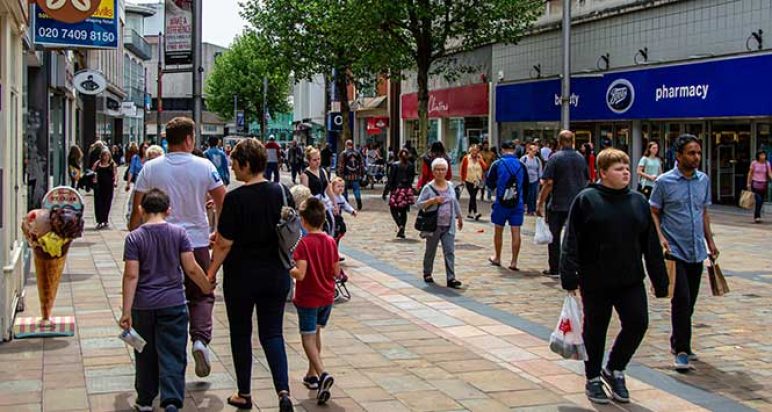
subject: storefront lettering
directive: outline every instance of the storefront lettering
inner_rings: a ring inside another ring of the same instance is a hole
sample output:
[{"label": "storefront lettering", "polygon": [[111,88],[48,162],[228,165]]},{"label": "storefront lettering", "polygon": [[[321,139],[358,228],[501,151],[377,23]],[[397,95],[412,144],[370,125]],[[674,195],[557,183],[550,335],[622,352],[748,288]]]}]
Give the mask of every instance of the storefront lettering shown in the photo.
[{"label": "storefront lettering", "polygon": [[[580,96],[572,93],[570,96],[569,101],[570,106],[577,107],[579,107],[579,102]],[[554,102],[555,106],[559,106],[562,104],[561,100],[561,96],[560,96],[556,94],[554,96]]]},{"label": "storefront lettering", "polygon": [[708,97],[709,84],[696,85],[676,86],[670,87],[664,84],[662,86],[656,89],[655,101],[670,99],[687,98],[693,98],[698,97],[704,100]]},{"label": "storefront lettering", "polygon": [[429,99],[429,113],[435,113],[439,112],[442,113],[447,112],[449,107],[448,103],[438,99],[432,94]]}]

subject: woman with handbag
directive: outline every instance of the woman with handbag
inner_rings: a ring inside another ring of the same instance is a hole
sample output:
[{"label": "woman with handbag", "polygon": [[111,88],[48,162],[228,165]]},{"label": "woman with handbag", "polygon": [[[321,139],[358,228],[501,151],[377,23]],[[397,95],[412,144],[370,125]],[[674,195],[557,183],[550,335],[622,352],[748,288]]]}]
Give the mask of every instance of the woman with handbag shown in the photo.
[{"label": "woman with handbag", "polygon": [[461,288],[462,283],[455,279],[454,264],[454,252],[455,230],[454,221],[456,221],[460,231],[463,226],[463,220],[461,216],[461,209],[452,183],[445,179],[450,165],[444,158],[440,157],[432,160],[431,167],[434,179],[423,186],[416,204],[420,207],[419,218],[416,223],[417,229],[421,230],[421,235],[426,238],[426,247],[423,264],[423,278],[426,283],[434,283],[432,275],[435,256],[438,245],[442,244],[445,263],[447,286],[456,289]]},{"label": "woman with handbag", "polygon": [[479,147],[476,144],[469,147],[469,152],[462,161],[460,171],[461,179],[464,183],[470,196],[467,218],[477,220],[482,217],[477,208],[477,196],[478,190],[484,189],[485,172],[489,167],[480,155]]},{"label": "woman with handbag", "polygon": [[647,148],[638,164],[637,173],[640,179],[639,190],[648,200],[653,189],[656,178],[663,173],[662,162],[658,155],[659,146],[655,140],[648,143]]},{"label": "woman with handbag", "polygon": [[761,223],[761,212],[766,195],[768,182],[772,180],[772,168],[767,160],[766,151],[759,150],[756,155],[756,160],[751,163],[747,178],[747,190],[753,191],[755,198],[754,223]]},{"label": "woman with handbag", "polygon": [[411,155],[408,149],[404,148],[399,151],[399,160],[393,163],[389,170],[389,176],[382,195],[382,199],[386,201],[386,196],[390,194],[389,199],[389,205],[391,214],[398,227],[397,237],[405,239],[405,229],[407,222],[407,216],[410,206],[415,203],[415,198],[412,186],[415,176],[415,168],[413,164],[410,160]]},{"label": "woman with handbag", "polygon": [[230,329],[230,342],[237,382],[238,392],[227,399],[228,404],[241,408],[250,409],[252,405],[251,390],[252,366],[252,315],[257,312],[258,336],[272,374],[274,387],[279,397],[279,411],[293,411],[289,397],[288,368],[285,344],[283,337],[283,321],[285,301],[290,288],[289,270],[282,262],[278,235],[276,229],[284,204],[294,208],[294,202],[287,189],[283,185],[267,181],[263,176],[267,165],[267,154],[264,146],[255,139],[244,139],[237,144],[231,153],[232,167],[237,179],[245,184],[226,194],[218,225],[218,232],[208,273],[209,280],[214,280],[221,265],[224,269],[223,292]]}]

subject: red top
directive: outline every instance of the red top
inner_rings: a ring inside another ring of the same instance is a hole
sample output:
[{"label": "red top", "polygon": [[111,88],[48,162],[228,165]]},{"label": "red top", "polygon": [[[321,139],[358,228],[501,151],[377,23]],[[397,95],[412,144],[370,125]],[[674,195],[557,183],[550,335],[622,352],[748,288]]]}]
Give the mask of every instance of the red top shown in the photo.
[{"label": "red top", "polygon": [[[418,182],[417,187],[419,190],[426,184],[430,182],[434,179],[433,173],[431,169],[431,162],[426,156],[421,159],[422,164],[421,171]],[[449,161],[448,163],[448,169],[445,178],[446,180],[451,181],[452,179],[452,168]]]},{"label": "red top", "polygon": [[303,280],[297,281],[294,302],[297,306],[304,308],[317,308],[333,304],[334,298],[334,292],[335,278],[333,270],[334,266],[339,260],[338,248],[334,239],[325,233],[310,233],[302,238],[294,252],[293,256],[296,262],[302,260],[307,262],[306,274]]},{"label": "red top", "polygon": [[596,165],[596,157],[594,153],[590,153],[589,157],[587,159],[589,176],[591,182],[595,182],[598,178],[597,174]]}]

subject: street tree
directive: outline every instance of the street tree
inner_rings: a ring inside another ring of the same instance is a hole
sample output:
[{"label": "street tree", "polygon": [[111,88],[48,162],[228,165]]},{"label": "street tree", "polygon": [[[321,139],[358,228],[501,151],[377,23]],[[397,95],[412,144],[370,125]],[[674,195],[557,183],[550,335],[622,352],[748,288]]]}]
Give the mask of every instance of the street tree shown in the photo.
[{"label": "street tree", "polygon": [[280,64],[290,69],[296,81],[309,78],[322,73],[326,79],[334,73],[334,89],[340,101],[340,107],[344,127],[339,140],[351,139],[351,131],[348,127],[350,111],[348,85],[364,80],[371,81],[386,64],[388,53],[383,42],[373,36],[368,25],[372,23],[372,17],[361,0],[247,0],[242,6],[242,16],[250,22],[256,32],[277,50]]},{"label": "street tree", "polygon": [[256,119],[262,123],[266,110],[263,106],[263,76],[268,78],[267,99],[267,112],[277,114],[291,110],[288,100],[290,89],[289,73],[286,68],[274,62],[275,50],[253,31],[247,30],[236,38],[229,49],[216,58],[214,67],[207,80],[206,87],[206,102],[208,109],[216,113],[223,118],[230,118],[234,115],[234,97],[238,98],[238,109],[245,111],[245,124],[248,124],[248,119]]},{"label": "street tree", "polygon": [[497,43],[515,43],[544,10],[545,0],[363,0],[373,25],[390,45],[391,60],[390,67],[405,70],[415,70],[418,89],[419,139],[419,150],[423,150],[427,142],[429,127],[428,111],[430,74],[453,76],[454,72],[468,68],[452,64],[452,56],[457,53],[473,50],[482,46]]}]

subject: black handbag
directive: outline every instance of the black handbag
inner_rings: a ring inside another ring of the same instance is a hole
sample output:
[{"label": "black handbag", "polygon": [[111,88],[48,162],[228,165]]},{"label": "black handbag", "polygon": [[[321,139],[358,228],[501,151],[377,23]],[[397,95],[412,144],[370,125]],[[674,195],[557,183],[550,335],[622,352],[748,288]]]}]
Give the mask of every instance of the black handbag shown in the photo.
[{"label": "black handbag", "polygon": [[[437,227],[438,216],[439,206],[435,206],[432,210],[420,208],[417,215],[414,227],[417,231],[422,232],[432,232],[436,231]],[[439,196],[439,194],[435,188],[430,185],[428,187],[437,195]]]},{"label": "black handbag", "polygon": [[293,255],[294,251],[301,239],[301,220],[298,214],[288,202],[288,191],[283,184],[278,183],[282,191],[283,204],[282,211],[283,216],[280,220],[275,229],[277,234],[279,247],[279,256],[282,263],[286,269],[291,269],[294,265]]}]

